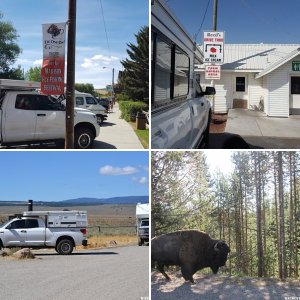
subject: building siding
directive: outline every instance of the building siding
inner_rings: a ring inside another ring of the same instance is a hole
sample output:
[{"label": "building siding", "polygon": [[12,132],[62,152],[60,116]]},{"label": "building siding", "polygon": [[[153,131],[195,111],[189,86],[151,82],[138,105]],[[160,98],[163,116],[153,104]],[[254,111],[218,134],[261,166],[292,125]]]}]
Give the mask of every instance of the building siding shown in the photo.
[{"label": "building siding", "polygon": [[262,104],[263,104],[264,107],[267,99],[267,92],[265,88],[263,86],[263,78],[255,79],[255,73],[250,73],[248,76],[248,87],[249,101],[248,108],[251,109],[256,110],[260,109]]},{"label": "building siding", "polygon": [[291,69],[291,61],[282,66],[267,75],[268,79],[268,88],[269,92],[268,103],[268,115],[276,117],[289,117],[289,73]]}]

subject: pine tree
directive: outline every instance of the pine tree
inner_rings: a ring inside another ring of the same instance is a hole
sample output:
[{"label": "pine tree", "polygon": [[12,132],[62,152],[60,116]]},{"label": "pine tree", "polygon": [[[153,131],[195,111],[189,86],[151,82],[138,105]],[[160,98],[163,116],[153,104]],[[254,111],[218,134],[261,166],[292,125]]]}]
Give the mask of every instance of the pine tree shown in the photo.
[{"label": "pine tree", "polygon": [[15,79],[21,79],[22,75],[21,69],[20,67],[16,68],[11,68],[11,65],[14,64],[18,56],[21,52],[20,48],[16,43],[18,36],[16,30],[10,22],[1,21],[3,18],[3,16],[0,12],[0,78]]},{"label": "pine tree", "polygon": [[131,59],[126,59],[121,62],[125,70],[122,73],[119,84],[122,86],[126,94],[133,100],[139,100],[148,103],[149,95],[148,93],[149,89],[149,38],[149,28],[145,26],[135,35],[137,40],[137,46],[131,43],[127,44],[128,47],[127,52],[130,58]]}]

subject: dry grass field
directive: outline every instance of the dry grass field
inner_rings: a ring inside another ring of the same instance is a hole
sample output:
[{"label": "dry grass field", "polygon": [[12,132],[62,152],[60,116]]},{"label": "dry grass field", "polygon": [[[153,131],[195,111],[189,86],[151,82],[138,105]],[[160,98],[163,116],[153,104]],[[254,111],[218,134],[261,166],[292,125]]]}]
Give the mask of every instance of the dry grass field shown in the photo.
[{"label": "dry grass field", "polygon": [[[88,225],[87,234],[89,246],[86,248],[96,248],[126,245],[132,245],[137,244],[136,229],[135,227],[136,223],[135,215],[136,205],[105,205],[67,207],[58,207],[34,206],[34,210],[40,211],[62,210],[66,209],[71,210],[86,210],[88,214]],[[27,210],[27,205],[22,206],[0,206],[0,225],[8,220],[8,216],[18,213],[21,213]]]}]

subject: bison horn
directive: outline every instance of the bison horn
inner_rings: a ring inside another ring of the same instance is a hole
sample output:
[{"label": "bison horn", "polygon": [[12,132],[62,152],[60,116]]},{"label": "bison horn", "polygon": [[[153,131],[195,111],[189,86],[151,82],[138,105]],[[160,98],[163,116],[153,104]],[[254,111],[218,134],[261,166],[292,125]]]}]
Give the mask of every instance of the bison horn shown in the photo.
[{"label": "bison horn", "polygon": [[217,242],[214,247],[214,250],[218,252],[219,251],[221,250],[218,248],[218,242]]}]

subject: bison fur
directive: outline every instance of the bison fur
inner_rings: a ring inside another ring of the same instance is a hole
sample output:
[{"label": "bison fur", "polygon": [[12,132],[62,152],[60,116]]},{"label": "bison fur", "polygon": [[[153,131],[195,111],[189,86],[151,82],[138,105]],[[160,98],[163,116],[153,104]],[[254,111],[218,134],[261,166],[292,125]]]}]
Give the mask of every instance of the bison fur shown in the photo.
[{"label": "bison fur", "polygon": [[164,270],[164,266],[174,265],[182,267],[181,268],[182,275],[185,280],[194,283],[193,276],[197,271],[209,266],[215,275],[218,271],[219,267],[224,266],[230,249],[224,241],[220,240],[212,239],[207,233],[195,230],[182,230],[155,237],[151,241],[151,260],[156,263],[158,270],[164,275],[167,280],[171,280]]}]

